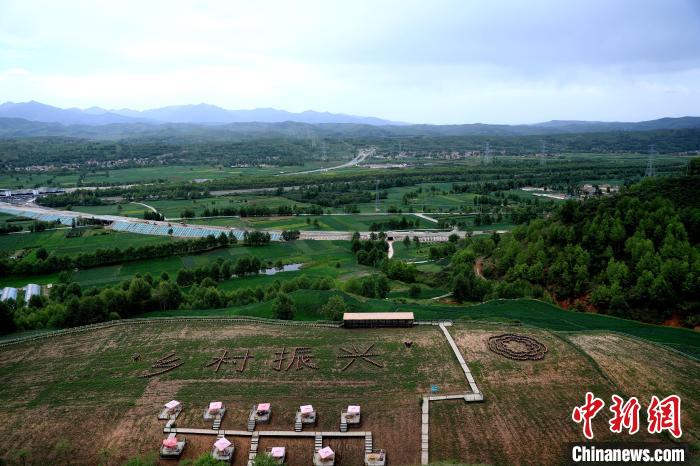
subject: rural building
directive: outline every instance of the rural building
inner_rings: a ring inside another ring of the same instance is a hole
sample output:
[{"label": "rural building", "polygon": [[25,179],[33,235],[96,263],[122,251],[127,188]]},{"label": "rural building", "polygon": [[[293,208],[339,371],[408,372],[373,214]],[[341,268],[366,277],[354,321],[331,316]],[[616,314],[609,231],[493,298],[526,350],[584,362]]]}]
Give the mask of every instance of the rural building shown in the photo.
[{"label": "rural building", "polygon": [[368,312],[366,313],[344,313],[343,320],[345,328],[362,328],[385,327],[411,327],[414,322],[414,312],[380,312],[376,313]]},{"label": "rural building", "polygon": [[333,466],[335,462],[335,453],[330,447],[326,446],[327,447],[322,448],[315,452],[313,462],[314,466]]},{"label": "rural building", "polygon": [[9,287],[5,287],[2,292],[2,294],[0,298],[1,301],[14,300],[16,301],[18,292],[17,288]]},{"label": "rural building", "polygon": [[221,437],[216,440],[213,446],[211,454],[212,458],[216,460],[225,462],[230,463],[233,457],[234,452],[235,448],[233,444],[229,440],[224,437]]},{"label": "rural building", "polygon": [[39,285],[35,284],[27,284],[25,287],[25,303],[29,303],[31,297],[35,296],[39,296],[41,293],[41,288]]},{"label": "rural building", "polygon": [[163,440],[160,450],[160,457],[164,459],[178,459],[181,455],[185,447],[185,439],[180,440],[174,434],[170,434],[172,435]]},{"label": "rural building", "polygon": [[286,457],[286,447],[273,447],[267,449],[268,455],[278,464],[284,464]]}]

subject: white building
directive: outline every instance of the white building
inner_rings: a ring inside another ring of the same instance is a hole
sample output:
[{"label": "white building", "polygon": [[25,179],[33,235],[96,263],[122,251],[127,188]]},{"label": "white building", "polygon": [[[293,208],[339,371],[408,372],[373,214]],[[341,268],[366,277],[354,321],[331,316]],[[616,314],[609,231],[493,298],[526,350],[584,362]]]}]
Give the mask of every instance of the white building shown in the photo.
[{"label": "white building", "polygon": [[39,285],[35,284],[27,284],[25,287],[25,303],[29,303],[30,300],[32,296],[39,296],[41,293],[41,288]]},{"label": "white building", "polygon": [[16,301],[18,292],[17,288],[9,287],[5,287],[2,292],[2,294],[0,298],[1,301],[6,301],[11,299]]}]

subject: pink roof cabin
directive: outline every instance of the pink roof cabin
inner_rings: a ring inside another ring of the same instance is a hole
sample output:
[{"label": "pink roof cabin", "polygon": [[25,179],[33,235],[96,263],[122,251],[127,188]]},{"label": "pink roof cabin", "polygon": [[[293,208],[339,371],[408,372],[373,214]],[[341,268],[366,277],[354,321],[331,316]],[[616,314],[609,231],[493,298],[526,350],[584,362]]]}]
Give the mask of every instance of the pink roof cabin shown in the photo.
[{"label": "pink roof cabin", "polygon": [[300,412],[303,414],[310,414],[314,412],[313,406],[311,405],[304,405],[300,406]]},{"label": "pink roof cabin", "polygon": [[222,437],[217,440],[214,444],[215,448],[221,452],[225,451],[232,443],[228,440],[226,438]]},{"label": "pink roof cabin", "polygon": [[358,405],[349,405],[347,409],[347,413],[353,415],[361,414],[360,413],[360,406]]},{"label": "pink roof cabin", "polygon": [[271,454],[272,458],[277,459],[281,459],[285,457],[285,447],[272,447],[271,452]]},{"label": "pink roof cabin", "polygon": [[211,413],[215,413],[222,409],[223,405],[222,402],[217,401],[215,402],[211,402],[209,405],[208,411]]},{"label": "pink roof cabin", "polygon": [[257,405],[257,411],[260,412],[266,412],[270,410],[271,406],[271,404],[269,403],[261,403]]},{"label": "pink roof cabin", "polygon": [[324,447],[318,451],[319,457],[323,460],[325,460],[330,459],[334,457],[334,451],[329,447]]},{"label": "pink roof cabin", "polygon": [[166,409],[171,410],[172,410],[180,406],[180,402],[176,400],[172,400],[164,405]]},{"label": "pink roof cabin", "polygon": [[167,438],[162,441],[163,446],[167,448],[175,448],[178,444],[178,442],[177,437],[169,437],[171,438]]}]

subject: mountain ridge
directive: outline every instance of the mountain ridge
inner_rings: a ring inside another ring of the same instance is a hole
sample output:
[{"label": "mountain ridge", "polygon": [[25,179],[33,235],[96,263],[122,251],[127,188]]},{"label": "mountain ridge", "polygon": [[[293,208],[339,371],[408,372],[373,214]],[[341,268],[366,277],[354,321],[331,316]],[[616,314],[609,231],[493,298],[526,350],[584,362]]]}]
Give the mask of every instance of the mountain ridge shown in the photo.
[{"label": "mountain ridge", "polygon": [[262,108],[231,110],[205,103],[162,107],[140,111],[126,108],[118,109],[106,109],[95,106],[83,109],[73,107],[64,109],[32,100],[28,102],[6,102],[0,105],[0,117],[9,118],[20,118],[32,121],[48,123],[96,125],[119,123],[147,122],[155,124],[172,123],[207,124],[222,124],[251,122],[276,123],[291,121],[314,124],[323,123],[345,123],[364,124],[380,126],[385,125],[406,125],[407,123],[387,120],[379,118],[308,110],[298,113],[272,108]]},{"label": "mountain ridge", "polygon": [[139,112],[128,109],[106,109],[98,107],[63,109],[33,101],[22,103],[7,102],[0,105],[0,137],[55,136],[69,136],[95,138],[115,138],[174,133],[191,133],[203,137],[209,136],[222,137],[233,134],[276,134],[284,136],[318,135],[352,136],[357,135],[385,137],[438,136],[536,136],[592,133],[667,130],[700,130],[700,117],[663,118],[638,122],[617,122],[566,120],[553,120],[541,123],[513,125],[480,123],[441,125],[396,123],[376,118],[312,111],[294,113],[272,108],[260,108],[248,110],[228,110],[208,104],[163,107]]}]

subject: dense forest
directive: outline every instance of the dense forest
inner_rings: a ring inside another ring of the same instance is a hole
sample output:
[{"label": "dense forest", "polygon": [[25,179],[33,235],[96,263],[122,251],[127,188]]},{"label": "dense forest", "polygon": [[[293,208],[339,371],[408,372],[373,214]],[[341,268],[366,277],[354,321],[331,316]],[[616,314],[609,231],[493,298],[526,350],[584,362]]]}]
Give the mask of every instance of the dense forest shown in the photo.
[{"label": "dense forest", "polygon": [[[568,201],[549,219],[537,219],[513,229],[512,235],[469,241],[452,257],[450,266],[456,298],[464,300],[479,300],[489,297],[535,296],[549,298],[567,306],[582,310],[593,310],[618,316],[659,323],[669,320],[691,326],[700,324],[700,158],[690,164],[687,177],[647,179],[618,195],[584,202]],[[479,278],[480,272],[490,281]]]}]

